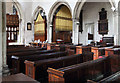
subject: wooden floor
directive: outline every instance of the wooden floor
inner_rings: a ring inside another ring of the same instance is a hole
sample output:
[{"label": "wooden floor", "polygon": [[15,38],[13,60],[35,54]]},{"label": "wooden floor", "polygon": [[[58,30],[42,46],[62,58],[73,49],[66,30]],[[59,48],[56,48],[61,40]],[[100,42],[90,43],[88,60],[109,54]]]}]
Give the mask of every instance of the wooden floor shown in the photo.
[{"label": "wooden floor", "polygon": [[[38,83],[40,83],[35,80],[21,73],[19,73],[17,74],[8,76],[0,78],[0,83]],[[1,81],[2,81],[3,82],[1,82]]]}]

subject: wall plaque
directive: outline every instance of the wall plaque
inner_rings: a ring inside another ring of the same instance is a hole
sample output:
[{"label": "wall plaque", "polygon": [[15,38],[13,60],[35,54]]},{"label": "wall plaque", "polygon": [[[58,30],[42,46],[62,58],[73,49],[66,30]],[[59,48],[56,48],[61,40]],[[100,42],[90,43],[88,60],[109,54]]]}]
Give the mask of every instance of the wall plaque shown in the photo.
[{"label": "wall plaque", "polygon": [[108,25],[107,12],[103,7],[99,13],[99,17],[98,26],[98,31],[100,35],[101,33],[104,37],[105,34],[108,34]]}]

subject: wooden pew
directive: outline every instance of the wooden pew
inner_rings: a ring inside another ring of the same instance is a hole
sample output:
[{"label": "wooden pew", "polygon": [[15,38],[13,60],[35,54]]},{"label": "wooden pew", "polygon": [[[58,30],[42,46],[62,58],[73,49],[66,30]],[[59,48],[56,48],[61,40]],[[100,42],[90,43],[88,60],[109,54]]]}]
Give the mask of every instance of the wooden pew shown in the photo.
[{"label": "wooden pew", "polygon": [[17,52],[18,54],[18,52],[31,51],[35,51],[39,50],[37,51],[42,50],[46,50],[48,48],[42,47],[44,48],[39,48],[29,47],[26,47],[22,48],[10,50],[7,51],[7,54],[16,53]]},{"label": "wooden pew", "polygon": [[99,83],[107,83],[105,82],[109,83],[107,82],[112,83],[119,83],[120,81],[120,71],[116,73],[111,75],[112,76],[110,76],[99,81]]},{"label": "wooden pew", "polygon": [[53,58],[55,58],[63,56],[67,56],[68,54],[68,52],[53,52],[53,53],[39,54],[27,56],[12,56],[12,68],[13,66],[12,70],[13,68],[13,73],[21,73],[19,72],[25,73],[25,66],[24,61],[27,60],[33,61],[46,59]]},{"label": "wooden pew", "polygon": [[99,56],[101,56],[105,55],[105,48],[113,48],[111,47],[91,47],[91,52],[95,53],[94,54],[93,60],[95,60],[99,58]]},{"label": "wooden pew", "polygon": [[119,83],[120,81],[120,71],[118,71],[118,72],[111,75],[97,82],[91,80],[87,80],[87,83]]},{"label": "wooden pew", "polygon": [[56,52],[56,50],[54,49],[50,50],[46,50],[36,51],[28,51],[16,53],[13,53],[9,55],[7,55],[7,63],[9,68],[13,67],[12,66],[12,61],[11,57],[14,55],[15,56],[26,56],[38,54],[49,53]]},{"label": "wooden pew", "polygon": [[120,48],[106,48],[105,51],[105,56],[108,56],[109,54],[114,55],[114,54],[116,50],[120,50]]},{"label": "wooden pew", "polygon": [[[120,62],[119,61],[120,60],[120,55],[119,54],[113,54],[113,55],[110,54],[109,57],[110,57],[109,64],[110,64],[110,75],[107,77],[102,79],[98,81],[95,81],[95,80],[89,80],[87,81],[88,83],[106,83],[107,81],[110,83],[112,82],[109,82],[109,81],[113,81],[113,83],[115,82],[112,80],[112,78],[116,78],[116,76],[115,75],[118,74],[119,71],[120,71]],[[117,77],[119,77],[118,75]],[[108,81],[108,80],[110,80]],[[117,72],[117,73],[116,73]],[[114,77],[113,76],[114,76]]]},{"label": "wooden pew", "polygon": [[74,45],[65,45],[65,50],[73,50],[76,55],[76,46]]},{"label": "wooden pew", "polygon": [[26,67],[26,75],[27,75],[37,80],[44,81],[45,81],[48,75],[47,73],[47,69],[48,67],[59,68],[75,64],[79,63],[83,63],[82,62],[87,60],[91,60],[93,58],[84,59],[87,58],[83,56],[86,55],[88,57],[92,57],[93,56],[93,52],[92,54],[91,52],[83,55],[82,54],[76,55],[67,56],[56,58],[42,60],[36,61],[25,61]]},{"label": "wooden pew", "polygon": [[[90,61],[83,63],[70,66],[61,68],[59,69],[54,69],[50,68],[48,69],[49,77],[49,82],[52,83],[50,82],[55,82],[55,83],[59,81],[63,83],[65,82],[70,83],[77,81],[80,83],[85,83],[88,81],[86,80],[90,80],[87,82],[91,83],[92,82],[94,83],[94,81],[98,83],[98,81],[99,81],[111,75],[112,74],[117,72],[120,71],[120,55],[118,54],[116,55],[110,55],[106,57],[102,58],[92,61]],[[90,81],[91,80],[93,81]]]},{"label": "wooden pew", "polygon": [[26,47],[23,45],[8,45],[7,48],[11,48],[20,47]]},{"label": "wooden pew", "polygon": [[76,46],[76,54],[81,54],[85,52],[91,52],[91,47],[89,46]]},{"label": "wooden pew", "polygon": [[105,47],[98,46],[94,47],[91,47],[91,52],[95,53],[94,54],[94,60],[98,59],[100,55],[101,57],[101,55],[104,56],[102,55],[107,56],[108,56],[108,52],[111,52],[113,54],[115,49],[119,49],[120,46],[115,46]]},{"label": "wooden pew", "polygon": [[52,48],[57,49],[61,51],[73,50],[75,54],[76,52],[76,46],[75,45],[71,45],[61,44],[47,44],[47,50],[54,49]]},{"label": "wooden pew", "polygon": [[108,57],[105,57],[103,58],[91,61],[86,62],[79,64],[69,66],[57,69],[48,68],[48,71],[47,69],[49,76],[49,83],[55,82],[54,83],[60,82],[65,83],[71,83],[75,82],[79,83],[77,82],[82,83],[86,83],[88,78],[89,79],[99,80],[104,77],[108,76],[110,71],[109,72],[109,68],[108,59],[109,61]]}]

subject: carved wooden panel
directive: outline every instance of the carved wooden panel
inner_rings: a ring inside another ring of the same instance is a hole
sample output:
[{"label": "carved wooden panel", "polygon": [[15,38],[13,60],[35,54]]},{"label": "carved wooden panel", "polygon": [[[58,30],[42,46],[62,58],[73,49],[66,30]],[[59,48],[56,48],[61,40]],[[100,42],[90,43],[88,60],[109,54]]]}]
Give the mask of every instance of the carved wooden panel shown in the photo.
[{"label": "carved wooden panel", "polygon": [[7,14],[6,17],[6,27],[7,25],[6,30],[7,34],[6,32],[7,38],[7,42],[13,42],[17,41],[17,38],[19,30],[19,19],[18,15],[11,15]]}]

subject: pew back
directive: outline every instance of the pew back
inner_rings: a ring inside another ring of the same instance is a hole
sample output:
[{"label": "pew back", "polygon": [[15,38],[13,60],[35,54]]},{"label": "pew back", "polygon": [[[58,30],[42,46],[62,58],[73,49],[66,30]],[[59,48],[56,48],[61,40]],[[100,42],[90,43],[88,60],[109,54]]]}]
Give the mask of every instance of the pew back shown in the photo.
[{"label": "pew back", "polygon": [[25,73],[25,66],[24,61],[27,60],[33,61],[46,59],[53,58],[62,57],[63,56],[67,56],[68,54],[68,52],[54,52],[52,53],[40,54],[25,56],[12,56],[12,67],[14,68],[12,68],[14,72],[12,73],[19,73],[20,72]]},{"label": "pew back", "polygon": [[[27,75],[35,79],[39,80],[40,76],[42,78],[44,78],[48,76],[47,72],[47,68],[50,67],[55,68],[55,69],[64,67],[75,64],[82,63],[84,61],[88,60],[92,60],[92,58],[85,59],[85,53],[84,56],[81,54],[78,55],[75,55],[67,56],[56,58],[48,59],[37,61],[32,62],[30,61],[25,61],[26,66],[27,68],[26,67],[27,71],[26,69],[26,75]],[[93,56],[93,53],[89,52],[91,53],[87,53],[86,56],[87,57],[88,56],[89,57]],[[34,74],[36,75],[33,75]]]},{"label": "pew back", "polygon": [[[54,69],[48,68],[48,70],[47,70],[49,74],[49,81],[52,82],[54,81],[55,83],[59,81],[62,82],[60,81],[67,83],[72,83],[73,81],[76,82],[84,83],[87,82],[87,79],[98,80],[102,79],[102,78],[107,76],[109,73],[108,57],[104,57],[106,58],[97,59],[99,60],[90,61],[79,64],[74,65],[62,68],[56,69],[54,72]],[[62,71],[62,75],[60,75],[61,73]],[[59,72],[56,72],[57,71]]]}]

